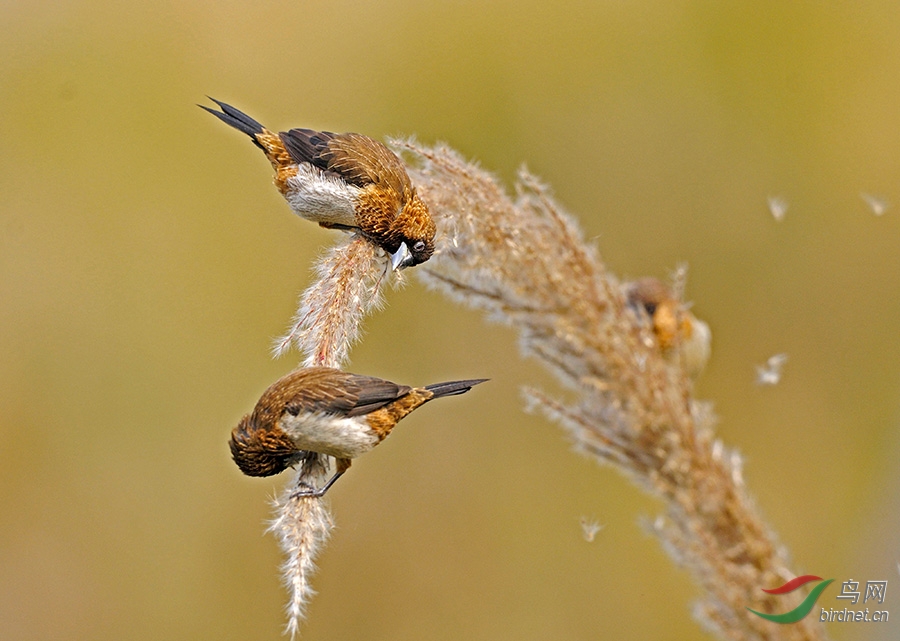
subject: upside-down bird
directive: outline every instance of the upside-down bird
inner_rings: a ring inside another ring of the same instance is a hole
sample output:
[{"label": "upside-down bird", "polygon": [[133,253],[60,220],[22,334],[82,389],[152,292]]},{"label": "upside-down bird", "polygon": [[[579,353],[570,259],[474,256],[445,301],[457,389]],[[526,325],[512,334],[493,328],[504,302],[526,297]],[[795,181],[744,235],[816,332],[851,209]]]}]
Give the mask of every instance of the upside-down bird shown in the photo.
[{"label": "upside-down bird", "polygon": [[487,379],[460,380],[414,388],[377,378],[344,372],[335,368],[312,367],[297,370],[279,379],[264,392],[251,413],[243,417],[231,433],[230,447],[234,461],[244,474],[251,476],[268,476],[277,474],[300,461],[307,452],[316,452],[337,458],[337,472],[322,488],[299,492],[299,495],[322,496],[350,466],[351,460],[370,450],[388,436],[397,422],[418,407],[433,399],[464,393]]},{"label": "upside-down bird", "polygon": [[357,133],[336,133],[299,128],[279,133],[272,132],[244,113],[225,103],[212,99],[222,111],[198,105],[227,124],[244,133],[264,152],[275,170],[274,183],[295,213],[324,227],[357,231],[390,255],[393,270],[426,262],[434,252],[435,225],[424,202],[420,199],[400,159],[382,143]]}]

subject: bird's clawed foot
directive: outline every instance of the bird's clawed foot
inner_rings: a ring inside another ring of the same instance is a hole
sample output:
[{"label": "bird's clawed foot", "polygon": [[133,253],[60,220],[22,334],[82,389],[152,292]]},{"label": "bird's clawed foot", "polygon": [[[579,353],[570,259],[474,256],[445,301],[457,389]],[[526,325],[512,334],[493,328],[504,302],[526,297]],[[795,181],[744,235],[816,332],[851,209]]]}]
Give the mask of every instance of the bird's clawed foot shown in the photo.
[{"label": "bird's clawed foot", "polygon": [[336,458],[337,471],[322,488],[316,488],[305,482],[300,483],[297,491],[291,494],[291,499],[300,498],[321,498],[347,470],[351,464],[351,459]]}]

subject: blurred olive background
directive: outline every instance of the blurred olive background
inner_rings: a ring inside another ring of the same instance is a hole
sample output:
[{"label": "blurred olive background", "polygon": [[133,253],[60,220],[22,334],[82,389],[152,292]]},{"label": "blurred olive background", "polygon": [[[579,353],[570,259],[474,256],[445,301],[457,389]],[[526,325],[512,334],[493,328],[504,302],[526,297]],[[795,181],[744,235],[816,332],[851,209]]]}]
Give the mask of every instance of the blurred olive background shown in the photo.
[{"label": "blurred olive background", "polygon": [[[621,276],[668,275],[682,260],[690,265],[688,296],[714,331],[714,354],[697,394],[715,402],[722,440],[745,453],[747,484],[801,571],[841,580],[888,580],[886,608],[899,619],[900,441],[900,206],[877,218],[860,196],[866,192],[900,204],[900,7],[894,2],[302,2],[56,2],[4,3],[0,57],[0,639],[278,639],[285,621],[275,538],[263,535],[271,498],[287,479],[243,478],[228,457],[228,431],[270,383],[297,364],[298,354],[271,360],[270,343],[285,330],[316,255],[336,237],[292,215],[271,184],[271,169],[251,142],[194,106],[208,95],[233,103],[271,128],[308,127],[445,141],[509,182],[522,162],[547,181]],[[304,639],[705,639],[689,612],[698,590],[638,523],[661,509],[616,472],[574,454],[557,426],[522,412],[519,387],[526,382],[557,390],[537,364],[519,360],[514,334],[427,291],[413,278],[370,323],[349,369],[418,385],[464,376],[493,378],[469,395],[418,411],[381,448],[359,461],[329,495],[338,526],[321,559]],[[894,639],[900,624],[830,625],[835,639]],[[754,366],[779,351],[790,355],[780,386],[757,388]],[[776,224],[766,204],[773,195],[789,202],[785,221]],[[592,544],[583,540],[581,516],[606,525]],[[842,608],[834,589],[819,604]]]}]

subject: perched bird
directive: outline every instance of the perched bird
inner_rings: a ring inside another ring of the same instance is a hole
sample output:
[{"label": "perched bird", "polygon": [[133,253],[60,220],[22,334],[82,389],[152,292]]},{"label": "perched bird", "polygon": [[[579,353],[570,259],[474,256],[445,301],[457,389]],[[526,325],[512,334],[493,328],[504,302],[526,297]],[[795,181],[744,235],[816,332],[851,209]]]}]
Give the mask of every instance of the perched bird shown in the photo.
[{"label": "perched bird", "polygon": [[336,133],[297,128],[276,134],[231,105],[212,99],[222,111],[198,105],[227,124],[248,135],[266,155],[275,170],[274,183],[295,213],[324,227],[358,231],[390,255],[393,269],[413,266],[429,260],[434,251],[435,225],[424,202],[420,199],[400,159],[382,143],[357,133]]},{"label": "perched bird", "polygon": [[487,379],[462,380],[435,384],[420,388],[413,388],[377,378],[349,373],[327,367],[312,367],[297,370],[279,379],[264,392],[251,414],[245,415],[231,433],[230,447],[234,461],[244,474],[251,476],[270,476],[281,472],[301,460],[307,451],[331,455],[337,459],[337,472],[321,489],[299,492],[300,495],[322,496],[350,466],[351,460],[370,450],[388,436],[397,422],[415,409],[432,399],[461,394]]},{"label": "perched bird", "polygon": [[629,304],[644,311],[649,318],[660,349],[667,358],[677,358],[687,373],[694,378],[702,372],[710,356],[711,333],[708,325],[694,316],[680,301],[676,299],[669,288],[658,279],[651,277],[645,277],[628,284],[626,292]]}]

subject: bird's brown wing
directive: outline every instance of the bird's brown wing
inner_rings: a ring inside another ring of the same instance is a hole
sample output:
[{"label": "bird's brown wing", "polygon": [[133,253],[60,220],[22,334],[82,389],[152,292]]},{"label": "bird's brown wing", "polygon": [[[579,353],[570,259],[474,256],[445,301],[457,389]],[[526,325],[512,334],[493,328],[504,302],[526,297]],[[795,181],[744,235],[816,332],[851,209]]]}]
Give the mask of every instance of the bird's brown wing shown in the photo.
[{"label": "bird's brown wing", "polygon": [[348,417],[365,415],[383,407],[408,394],[411,390],[410,386],[401,385],[382,379],[358,375],[350,375],[352,380],[347,386],[355,388],[356,401],[353,408],[346,413]]},{"label": "bird's brown wing", "polygon": [[412,190],[412,186],[403,164],[396,155],[383,144],[364,135],[353,133],[337,134],[297,128],[279,134],[291,157],[297,162],[308,162],[322,170],[333,174],[358,187],[365,187],[371,184],[377,184],[392,188],[399,194],[409,194]]},{"label": "bird's brown wing", "polygon": [[330,368],[307,368],[288,375],[272,387],[281,387],[278,393],[284,395],[284,411],[296,415],[302,412],[315,412],[347,417],[361,416],[376,410],[408,394],[411,388],[377,378],[353,374]]},{"label": "bird's brown wing", "polygon": [[322,155],[327,153],[329,143],[335,135],[331,132],[298,128],[284,132],[280,132],[279,136],[292,159],[297,163],[309,163],[324,171],[328,170],[328,160]]}]

